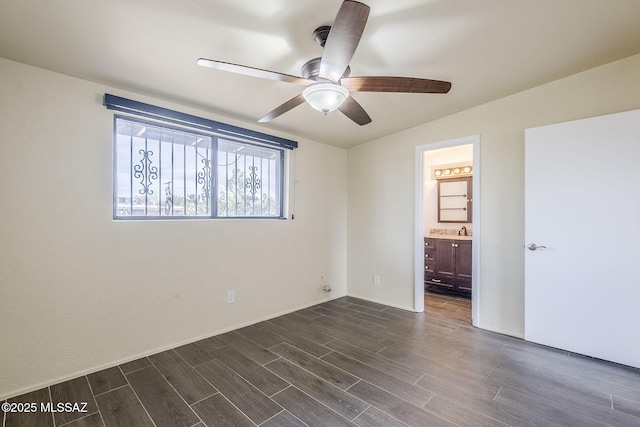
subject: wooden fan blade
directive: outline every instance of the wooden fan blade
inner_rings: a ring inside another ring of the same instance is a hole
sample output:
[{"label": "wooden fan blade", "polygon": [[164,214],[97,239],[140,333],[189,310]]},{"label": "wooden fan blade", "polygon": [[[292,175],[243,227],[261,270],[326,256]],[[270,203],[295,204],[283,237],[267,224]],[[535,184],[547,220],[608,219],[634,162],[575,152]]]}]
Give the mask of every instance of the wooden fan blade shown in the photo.
[{"label": "wooden fan blade", "polygon": [[281,73],[247,66],[230,63],[203,58],[197,59],[197,64],[201,66],[249,76],[297,84],[305,86],[315,83],[315,81]]},{"label": "wooden fan blade", "polygon": [[270,112],[259,120],[259,122],[268,122],[296,107],[305,102],[304,97],[300,94],[286,102]]},{"label": "wooden fan blade", "polygon": [[358,102],[350,96],[346,100],[339,108],[342,113],[350,119],[361,126],[365,125],[373,121],[368,114]]},{"label": "wooden fan blade", "polygon": [[379,76],[368,76],[364,77],[350,77],[341,79],[341,85],[351,92],[355,91],[370,92],[390,92],[413,93],[448,93],[451,87],[451,83],[444,81],[416,78],[404,77]]},{"label": "wooden fan blade", "polygon": [[324,50],[321,61],[319,72],[319,77],[336,82],[341,78],[350,62],[357,47],[365,27],[370,10],[369,6],[359,2],[350,0],[343,1],[343,3],[332,26],[324,46]]}]

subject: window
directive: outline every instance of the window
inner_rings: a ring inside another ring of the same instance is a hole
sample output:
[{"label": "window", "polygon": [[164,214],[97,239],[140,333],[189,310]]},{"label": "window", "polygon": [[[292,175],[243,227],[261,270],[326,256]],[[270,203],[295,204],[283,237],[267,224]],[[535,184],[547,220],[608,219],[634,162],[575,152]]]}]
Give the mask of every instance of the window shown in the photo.
[{"label": "window", "polygon": [[219,140],[217,152],[217,182],[219,183],[217,193],[217,215],[223,217],[250,216],[273,216],[280,217],[282,210],[282,177],[283,151],[269,148],[253,146],[227,140]]},{"label": "window", "polygon": [[178,126],[131,116],[116,115],[114,137],[114,219],[223,218],[283,218],[285,148],[278,143],[264,144],[263,134],[250,133],[246,136],[260,140],[247,142],[245,137],[239,138],[238,128],[233,128],[234,137],[221,136],[214,132],[188,126]]}]

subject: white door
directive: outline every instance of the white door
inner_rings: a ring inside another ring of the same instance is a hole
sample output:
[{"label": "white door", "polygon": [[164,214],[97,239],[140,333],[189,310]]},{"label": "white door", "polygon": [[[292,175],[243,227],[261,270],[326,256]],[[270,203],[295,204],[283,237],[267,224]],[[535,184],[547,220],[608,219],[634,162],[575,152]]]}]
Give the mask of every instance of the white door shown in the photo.
[{"label": "white door", "polygon": [[525,247],[525,340],[640,368],[640,109],[628,112],[529,129],[525,133],[525,246],[538,245],[536,251]]}]

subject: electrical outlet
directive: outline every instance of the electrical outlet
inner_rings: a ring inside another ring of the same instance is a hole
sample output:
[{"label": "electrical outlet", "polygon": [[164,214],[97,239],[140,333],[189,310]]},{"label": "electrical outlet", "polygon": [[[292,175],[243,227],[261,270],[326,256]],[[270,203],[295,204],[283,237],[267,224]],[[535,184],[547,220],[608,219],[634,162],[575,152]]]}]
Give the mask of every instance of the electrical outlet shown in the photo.
[{"label": "electrical outlet", "polygon": [[235,291],[228,291],[227,294],[227,304],[231,304],[235,303]]},{"label": "electrical outlet", "polygon": [[373,284],[376,285],[380,285],[380,276],[378,275],[374,275],[373,278]]}]

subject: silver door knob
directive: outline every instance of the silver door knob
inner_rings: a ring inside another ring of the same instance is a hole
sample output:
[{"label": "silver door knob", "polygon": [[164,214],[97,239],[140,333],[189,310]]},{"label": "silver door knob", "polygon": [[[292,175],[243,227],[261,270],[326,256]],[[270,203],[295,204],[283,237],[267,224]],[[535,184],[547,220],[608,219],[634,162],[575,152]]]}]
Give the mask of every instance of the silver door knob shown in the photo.
[{"label": "silver door knob", "polygon": [[546,249],[546,246],[536,245],[538,244],[532,243],[526,247],[532,251],[534,251],[538,249]]}]

